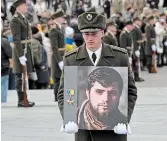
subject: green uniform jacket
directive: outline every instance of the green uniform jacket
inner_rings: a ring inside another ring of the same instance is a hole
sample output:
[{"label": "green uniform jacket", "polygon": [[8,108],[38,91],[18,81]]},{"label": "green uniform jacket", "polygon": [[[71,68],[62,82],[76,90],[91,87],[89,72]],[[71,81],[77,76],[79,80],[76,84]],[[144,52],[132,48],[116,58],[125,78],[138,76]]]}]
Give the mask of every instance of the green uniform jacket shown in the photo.
[{"label": "green uniform jacket", "polygon": [[151,46],[154,44],[155,44],[156,33],[155,32],[154,27],[148,24],[147,24],[145,28],[146,38],[146,49],[145,47],[146,51],[145,49],[146,56],[147,55],[151,56],[152,54],[152,50]]},{"label": "green uniform jacket", "polygon": [[103,42],[110,45],[117,46],[118,46],[117,38],[108,32],[106,32],[105,36],[103,38]]},{"label": "green uniform jacket", "polygon": [[123,30],[120,35],[120,47],[126,49],[127,49],[127,50],[129,54],[132,49],[132,37],[131,33],[129,33],[125,30]]},{"label": "green uniform jacket", "polygon": [[[140,53],[142,53],[141,55],[143,56],[143,52],[142,52],[144,45],[144,40],[142,38],[142,32],[140,28],[137,27],[136,26],[132,32],[133,44],[134,48],[133,49],[133,53],[135,53],[135,51],[140,50]],[[140,49],[139,47],[140,45]]]},{"label": "green uniform jacket", "polygon": [[63,57],[64,52],[62,53],[58,51],[59,48],[63,48],[65,43],[64,40],[64,34],[63,34],[57,24],[56,28],[52,28],[49,35],[51,43],[52,51],[52,74],[53,78],[60,78],[61,74],[61,71],[58,65],[58,63],[62,61],[63,60],[62,55]]},{"label": "green uniform jacket", "polygon": [[[22,73],[22,65],[20,64],[19,57],[24,56],[24,48],[27,48],[27,54],[26,52],[27,63],[26,61],[27,67],[27,72],[29,73],[34,71],[33,62],[33,52],[31,48],[31,40],[30,42],[31,36],[31,29],[28,20],[23,17],[20,13],[15,13],[15,14],[12,19],[10,25],[13,37],[14,45],[15,45],[12,51],[12,56],[14,64],[13,69],[15,73]],[[26,40],[29,40],[27,44],[27,47],[26,46]]]},{"label": "green uniform jacket", "polygon": [[[102,48],[102,52],[101,57],[97,65],[98,66],[113,66],[118,67],[122,66],[123,67],[127,67],[129,66],[129,62],[128,55],[126,50],[118,47],[108,45],[103,43]],[[93,137],[93,141],[100,141],[105,139],[105,141],[119,141],[117,140],[126,141],[128,136],[124,135],[117,135],[112,131],[95,131],[79,130],[75,137],[76,137],[76,141],[92,141],[91,137],[92,139]],[[92,63],[86,50],[85,44],[71,52],[67,53],[64,57],[64,66],[93,66],[93,63]],[[136,102],[137,96],[137,89],[133,78],[131,69],[129,67],[128,76],[128,122],[130,122],[131,117]],[[58,94],[58,103],[59,107],[62,117],[63,117],[64,97],[64,76],[62,72]]]}]

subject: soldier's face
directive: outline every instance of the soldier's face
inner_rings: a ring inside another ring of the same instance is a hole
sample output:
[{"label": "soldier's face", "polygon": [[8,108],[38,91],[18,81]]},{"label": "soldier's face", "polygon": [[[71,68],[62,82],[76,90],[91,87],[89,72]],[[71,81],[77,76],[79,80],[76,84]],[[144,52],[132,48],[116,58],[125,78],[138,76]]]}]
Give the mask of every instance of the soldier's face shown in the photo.
[{"label": "soldier's face", "polygon": [[91,106],[95,112],[95,113],[99,115],[96,115],[102,117],[104,116],[108,116],[111,111],[112,110],[118,107],[119,99],[118,84],[116,83],[111,84],[109,87],[103,87],[99,82],[95,82],[93,86],[90,90],[89,92],[87,89],[86,93],[91,105]]},{"label": "soldier's face", "polygon": [[83,37],[86,44],[87,48],[91,49],[95,49],[99,47],[101,44],[101,38],[103,37],[104,33],[104,32],[105,31],[101,30],[97,32],[87,32],[83,33]]},{"label": "soldier's face", "polygon": [[109,31],[111,31],[115,36],[117,33],[117,28],[114,26],[110,26],[108,27]]},{"label": "soldier's face", "polygon": [[24,3],[22,4],[18,7],[20,11],[24,14],[25,13],[27,13],[28,9],[27,5],[28,4]]}]

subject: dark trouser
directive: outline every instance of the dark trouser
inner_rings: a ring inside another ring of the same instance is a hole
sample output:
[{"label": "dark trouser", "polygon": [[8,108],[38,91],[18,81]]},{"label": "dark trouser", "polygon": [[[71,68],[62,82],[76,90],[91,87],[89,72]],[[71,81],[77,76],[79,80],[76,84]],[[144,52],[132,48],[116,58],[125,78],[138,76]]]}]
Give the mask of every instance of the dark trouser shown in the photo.
[{"label": "dark trouser", "polygon": [[151,72],[152,68],[152,55],[146,55],[147,63],[147,67],[149,72]]},{"label": "dark trouser", "polygon": [[56,78],[55,76],[54,81],[54,89],[55,101],[57,101],[57,95],[60,82],[60,78]]},{"label": "dark trouser", "polygon": [[19,73],[15,74],[16,78],[16,88],[18,96],[18,102],[20,102],[24,100],[24,93],[22,87],[22,74],[17,74]]},{"label": "dark trouser", "polygon": [[94,131],[82,130],[78,130],[78,133],[75,134],[75,141],[103,141],[101,140],[110,141],[127,141],[127,135],[119,135],[114,133],[114,131],[108,131],[110,130],[106,131],[108,130],[104,131]]},{"label": "dark trouser", "polygon": [[158,59],[157,63],[158,65],[162,65],[163,61],[163,57],[162,53],[158,53],[157,56],[157,61]]},{"label": "dark trouser", "polygon": [[132,62],[132,66],[134,74],[135,79],[141,77],[139,76],[140,72],[140,58],[138,57],[133,57]]},{"label": "dark trouser", "polygon": [[15,73],[14,75],[13,70],[14,69],[10,68],[9,77],[9,90],[15,90],[15,80],[16,82],[15,77]]}]

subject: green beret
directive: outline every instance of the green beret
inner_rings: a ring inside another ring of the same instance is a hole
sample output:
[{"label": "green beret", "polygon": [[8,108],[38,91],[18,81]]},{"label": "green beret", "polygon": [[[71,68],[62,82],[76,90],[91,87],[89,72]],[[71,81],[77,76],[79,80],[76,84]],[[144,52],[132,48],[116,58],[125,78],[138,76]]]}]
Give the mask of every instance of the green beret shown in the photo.
[{"label": "green beret", "polygon": [[13,5],[15,8],[16,8],[22,4],[26,4],[26,0],[18,0],[14,2]]},{"label": "green beret", "polygon": [[82,32],[96,32],[102,29],[105,29],[106,25],[106,19],[103,15],[95,13],[96,12],[86,12],[82,14],[78,17],[78,29]]},{"label": "green beret", "polygon": [[62,9],[58,10],[54,13],[52,14],[51,19],[59,18],[60,17],[64,17],[65,16],[63,11],[61,10]]}]

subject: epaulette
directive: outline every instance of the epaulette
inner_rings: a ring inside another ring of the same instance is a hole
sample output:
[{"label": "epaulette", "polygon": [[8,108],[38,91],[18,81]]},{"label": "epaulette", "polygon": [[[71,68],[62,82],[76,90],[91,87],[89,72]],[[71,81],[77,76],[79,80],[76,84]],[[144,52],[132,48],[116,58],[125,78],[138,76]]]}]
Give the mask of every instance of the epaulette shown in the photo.
[{"label": "epaulette", "polygon": [[18,15],[17,13],[15,14],[14,14],[13,18],[14,16],[14,18],[19,16]]},{"label": "epaulette", "polygon": [[127,52],[127,50],[123,48],[115,46],[111,45],[113,46],[110,45],[110,47],[114,50],[121,52],[126,54]]},{"label": "epaulette", "polygon": [[78,50],[78,48],[76,48],[70,51],[65,53],[65,57],[69,56],[77,52]]}]

